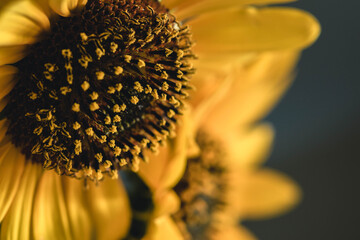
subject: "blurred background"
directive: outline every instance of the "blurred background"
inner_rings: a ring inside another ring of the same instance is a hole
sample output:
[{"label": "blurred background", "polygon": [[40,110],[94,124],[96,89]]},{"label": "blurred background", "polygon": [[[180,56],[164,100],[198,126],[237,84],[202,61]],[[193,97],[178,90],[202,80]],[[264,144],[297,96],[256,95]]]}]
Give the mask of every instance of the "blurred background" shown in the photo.
[{"label": "blurred background", "polygon": [[322,34],[316,43],[310,48],[305,51],[298,67],[299,72],[293,85],[278,105],[266,119],[274,124],[277,133],[272,154],[266,166],[277,169],[289,175],[301,185],[304,197],[300,205],[293,211],[283,216],[263,221],[246,222],[245,225],[262,240],[319,240],[360,239],[359,223],[360,205],[359,183],[360,179],[360,58],[360,27],[359,22],[360,0],[329,0],[325,1],[315,0],[301,0],[288,5],[309,11],[318,18],[322,26]]}]

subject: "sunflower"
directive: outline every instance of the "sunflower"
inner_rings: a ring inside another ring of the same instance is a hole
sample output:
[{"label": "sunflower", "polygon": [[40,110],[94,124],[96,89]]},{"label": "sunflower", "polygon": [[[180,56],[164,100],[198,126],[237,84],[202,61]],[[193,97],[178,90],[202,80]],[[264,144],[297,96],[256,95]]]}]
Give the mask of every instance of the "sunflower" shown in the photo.
[{"label": "sunflower", "polygon": [[[150,157],[150,164],[157,165],[152,175],[161,181],[159,189],[169,189],[180,179],[185,167],[186,152],[189,144],[189,122],[183,100],[188,94],[191,87],[188,83],[196,68],[198,72],[193,83],[200,91],[189,101],[199,116],[218,94],[217,88],[225,83],[229,70],[235,66],[250,64],[259,58],[259,52],[283,49],[301,49],[311,43],[318,35],[318,26],[312,17],[301,11],[284,8],[256,8],[246,6],[250,4],[266,5],[269,1],[246,1],[238,3],[234,1],[182,1],[80,0],[7,0],[0,3],[0,73],[2,81],[0,87],[0,205],[1,239],[118,239],[126,236],[131,224],[130,204],[122,182],[117,180],[119,170],[128,169],[136,171],[150,153],[159,151],[165,157],[170,153],[177,155],[178,160]],[[156,176],[164,170],[162,162],[174,163],[166,178]],[[159,144],[176,132],[177,136],[168,147],[159,148]],[[166,193],[170,209],[175,196],[171,191]],[[182,121],[182,126],[175,131],[175,125]],[[200,59],[192,64],[194,58]],[[185,118],[178,117],[183,113]]]},{"label": "sunflower", "polygon": [[[302,192],[291,179],[283,174],[273,170],[259,167],[269,154],[274,133],[272,128],[269,124],[257,122],[271,109],[291,83],[294,68],[302,48],[316,39],[319,28],[317,22],[310,17],[301,30],[292,29],[286,39],[294,41],[293,46],[289,43],[281,46],[282,39],[276,40],[276,36],[270,35],[271,41],[264,35],[264,45],[259,44],[259,50],[249,43],[249,49],[241,49],[236,58],[236,44],[233,50],[226,53],[223,61],[224,65],[215,65],[215,60],[211,59],[202,65],[206,69],[198,68],[202,77],[193,79],[195,85],[201,86],[191,100],[191,112],[185,122],[189,125],[186,129],[192,129],[179,146],[188,149],[188,156],[180,155],[179,151],[173,151],[169,148],[166,156],[160,156],[158,163],[163,166],[155,165],[155,160],[141,165],[139,173],[153,190],[156,206],[151,225],[145,239],[256,239],[253,235],[238,224],[245,219],[266,218],[287,211],[299,201]],[[254,41],[252,34],[259,34],[261,26],[261,11],[272,11],[272,9],[244,9],[222,11],[230,15],[243,17],[248,14],[247,29],[253,28],[248,37]],[[292,9],[276,9],[274,19],[287,14],[303,18],[305,13]],[[209,12],[209,22],[214,23],[221,20],[212,18],[219,13]],[[282,21],[287,24],[295,20],[286,20],[287,16]],[[205,24],[199,31],[207,31]],[[224,32],[235,33],[227,28]],[[228,56],[233,62],[226,62]],[[221,34],[212,37],[222,38]],[[257,22],[253,26],[248,22]],[[196,30],[193,36],[196,42]],[[305,34],[300,38],[299,32]],[[266,45],[276,42],[273,46]],[[278,33],[284,33],[279,28]],[[247,36],[241,35],[245,40]]]}]

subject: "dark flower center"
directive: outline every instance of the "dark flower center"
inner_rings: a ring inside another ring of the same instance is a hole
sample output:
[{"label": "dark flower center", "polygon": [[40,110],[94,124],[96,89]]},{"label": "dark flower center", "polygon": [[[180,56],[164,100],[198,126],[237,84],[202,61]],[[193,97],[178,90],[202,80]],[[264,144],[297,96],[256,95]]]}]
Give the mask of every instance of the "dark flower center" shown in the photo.
[{"label": "dark flower center", "polygon": [[204,132],[199,132],[196,140],[200,148],[200,155],[194,158],[188,159],[187,165],[184,176],[174,188],[181,200],[181,206],[179,211],[173,215],[174,219],[186,240],[208,240],[214,231],[216,231],[216,225],[218,220],[216,214],[223,209],[225,204],[223,196],[227,190],[227,169],[222,161],[226,156],[220,144]]},{"label": "dark flower center", "polygon": [[18,83],[11,93],[9,103],[4,112],[10,123],[8,130],[14,144],[19,147],[28,158],[43,165],[47,169],[54,169],[60,174],[100,181],[104,173],[117,178],[117,170],[126,167],[136,170],[139,160],[144,159],[143,150],[148,148],[154,151],[164,138],[172,134],[183,104],[181,100],[187,96],[188,78],[193,72],[189,59],[193,58],[189,29],[176,21],[160,3],[154,0],[89,0],[86,6],[69,17],[60,17],[52,22],[50,31],[43,33],[38,43],[29,47],[27,57],[15,65],[20,69],[17,77]]}]

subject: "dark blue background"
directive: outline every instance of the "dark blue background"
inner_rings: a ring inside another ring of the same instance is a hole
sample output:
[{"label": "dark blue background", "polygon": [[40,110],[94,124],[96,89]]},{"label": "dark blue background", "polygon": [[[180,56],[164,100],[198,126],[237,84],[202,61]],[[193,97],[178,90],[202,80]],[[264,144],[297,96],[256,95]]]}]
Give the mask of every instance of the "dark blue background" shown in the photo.
[{"label": "dark blue background", "polygon": [[299,72],[295,82],[280,103],[266,119],[274,124],[277,133],[274,150],[267,164],[288,174],[300,184],[304,193],[304,199],[298,208],[284,216],[269,220],[258,222],[246,222],[245,225],[249,228],[262,240],[325,240],[360,239],[360,193],[360,147],[360,80],[359,76],[360,68],[360,20],[360,0],[301,0],[289,5],[309,11],[318,18],[322,26],[322,33],[319,39],[312,47],[305,51],[298,66]]}]

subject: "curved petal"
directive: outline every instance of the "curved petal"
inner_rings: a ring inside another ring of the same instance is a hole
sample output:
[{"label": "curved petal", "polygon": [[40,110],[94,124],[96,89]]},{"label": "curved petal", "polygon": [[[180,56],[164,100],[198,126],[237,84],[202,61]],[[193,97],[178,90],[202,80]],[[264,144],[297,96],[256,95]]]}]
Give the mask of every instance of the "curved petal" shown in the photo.
[{"label": "curved petal", "polygon": [[281,173],[270,169],[263,169],[258,171],[243,173],[238,182],[237,193],[237,197],[233,204],[239,212],[242,219],[268,218],[288,211],[298,203],[301,197],[301,190],[295,182],[288,177]]},{"label": "curved petal", "polygon": [[264,8],[258,9],[251,7],[240,9],[230,9],[208,13],[196,18],[192,19],[190,24],[196,44],[194,50],[200,58],[215,58],[220,55],[237,55],[243,52],[254,52],[287,49],[301,49],[311,44],[319,36],[320,28],[318,21],[310,14],[300,10],[290,8],[280,7]]},{"label": "curved petal", "polygon": [[58,14],[65,17],[70,15],[72,10],[76,9],[76,8],[84,6],[86,4],[87,0],[50,0],[49,3],[52,9]]},{"label": "curved petal", "polygon": [[173,187],[180,179],[185,171],[187,155],[187,147],[188,127],[189,121],[188,117],[188,113],[184,113],[182,120],[181,126],[178,126],[177,134],[176,138],[172,139],[168,141],[167,146],[162,146],[159,150],[159,154],[149,153],[149,161],[146,163],[142,162],[140,163],[139,174],[148,185],[153,189],[167,189]]},{"label": "curved petal", "polygon": [[16,62],[22,59],[25,55],[25,47],[24,45],[20,45],[18,46],[10,46],[0,47],[0,66],[2,65],[15,63]]},{"label": "curved petal", "polygon": [[16,83],[15,79],[14,81],[14,76],[17,72],[17,68],[16,68],[12,66],[0,66],[0,100],[1,100],[12,90]]},{"label": "curved petal", "polygon": [[216,11],[227,8],[235,7],[239,7],[249,5],[259,5],[274,4],[278,4],[291,2],[296,0],[225,0],[221,1],[217,0],[199,0],[195,2],[190,0],[185,1],[181,1],[181,3],[177,3],[177,6],[174,7],[176,12],[176,16],[180,19],[185,19],[198,16],[207,12]]},{"label": "curved petal", "polygon": [[91,230],[92,228],[90,215],[88,210],[88,206],[86,204],[86,194],[87,190],[84,185],[84,182],[80,180],[67,177],[62,177],[67,212],[69,218],[72,236],[72,239],[91,239]]},{"label": "curved petal", "polygon": [[0,222],[1,222],[11,205],[16,194],[18,190],[19,186],[23,173],[25,162],[25,156],[21,154],[19,150],[11,143],[8,143],[0,147],[0,190],[1,188],[0,195]]},{"label": "curved petal", "polygon": [[66,204],[64,197],[64,193],[62,187],[61,181],[61,177],[53,171],[45,171],[43,175],[40,180],[35,198],[32,222],[33,232],[35,239],[71,239],[71,233],[70,224],[67,213]]},{"label": "curved petal", "polygon": [[1,239],[17,239],[28,240],[32,239],[31,234],[31,220],[33,205],[34,198],[37,185],[38,181],[43,170],[40,165],[28,162],[25,167],[24,173],[17,193],[9,211],[4,219],[2,223],[1,230]]},{"label": "curved petal", "polygon": [[168,239],[175,240],[183,240],[183,238],[179,230],[174,222],[171,218],[170,216],[165,216],[158,218],[153,221],[148,232],[144,238],[142,239],[145,240],[170,240]]},{"label": "curved petal", "polygon": [[91,211],[92,217],[95,226],[94,231],[96,235],[96,239],[103,240],[109,240],[122,239],[128,232],[130,225],[131,215],[129,201],[125,189],[120,181],[107,178],[104,181],[100,182],[96,186],[93,182],[89,183],[90,187],[88,194],[89,204]]},{"label": "curved petal", "polygon": [[7,6],[0,14],[0,47],[6,46],[10,46],[28,44],[34,43],[37,39],[38,34],[45,30],[49,28],[50,25],[49,20],[45,13],[29,1],[23,0],[15,1]]}]

